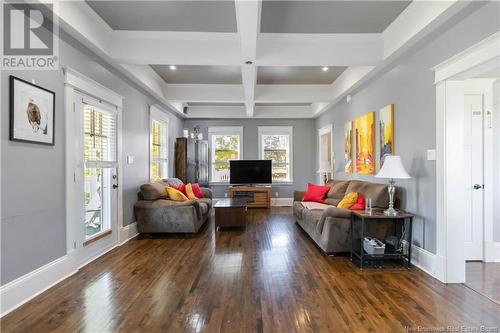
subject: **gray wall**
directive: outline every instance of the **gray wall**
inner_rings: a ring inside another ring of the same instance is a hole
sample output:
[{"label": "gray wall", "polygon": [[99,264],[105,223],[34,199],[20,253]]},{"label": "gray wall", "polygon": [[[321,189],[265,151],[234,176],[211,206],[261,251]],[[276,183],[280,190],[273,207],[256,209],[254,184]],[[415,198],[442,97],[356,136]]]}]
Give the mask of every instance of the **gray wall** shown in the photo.
[{"label": "gray wall", "polygon": [[436,148],[436,127],[434,74],[431,68],[448,58],[500,30],[500,3],[489,3],[443,33],[438,38],[419,46],[387,73],[353,95],[350,103],[342,102],[317,119],[315,128],[319,128],[329,123],[334,123],[334,145],[337,169],[335,177],[340,179],[355,178],[379,182],[384,181],[371,176],[346,174],[342,171],[345,164],[343,156],[343,129],[346,122],[371,111],[377,111],[384,106],[391,103],[395,103],[395,155],[401,155],[403,162],[413,179],[396,182],[405,189],[403,208],[418,215],[414,225],[414,243],[432,252],[436,252],[436,161],[427,161],[426,150]]},{"label": "gray wall", "polygon": [[[1,232],[1,281],[2,285],[66,254],[65,205],[65,176],[64,79],[62,70],[56,71],[2,71],[1,76],[2,89],[1,94],[1,122],[2,130],[1,139],[2,149],[1,153],[2,193]],[[63,33],[64,40],[60,40],[60,52],[61,66],[69,66],[120,94],[124,97],[123,114],[123,188],[124,225],[133,222],[133,207],[139,185],[147,181],[149,177],[149,168],[148,163],[149,117],[148,104],[159,103],[144,92],[136,89],[130,81],[116,71],[105,64],[81,45]],[[56,92],[56,111],[55,146],[49,146],[9,141],[9,99],[8,78],[10,74],[29,81],[34,79],[37,84]],[[182,120],[170,113],[170,143],[172,148],[175,138],[181,134]],[[131,165],[126,164],[126,155],[135,155],[135,162]],[[170,173],[173,174],[173,149],[170,153],[171,163]]]},{"label": "gray wall", "polygon": [[[293,184],[289,185],[273,185],[273,190],[272,194],[274,198],[277,191],[280,198],[292,198],[294,190],[305,190],[308,182],[314,182],[316,177],[315,170],[315,163],[316,155],[312,147],[314,147],[316,138],[316,132],[314,126],[314,120],[310,119],[240,119],[224,120],[190,119],[184,122],[184,127],[191,129],[197,125],[201,127],[204,138],[208,138],[208,127],[215,126],[243,126],[243,159],[259,159],[258,146],[258,126],[293,126]],[[227,186],[216,185],[212,187],[215,197],[222,198],[227,191]]]}]

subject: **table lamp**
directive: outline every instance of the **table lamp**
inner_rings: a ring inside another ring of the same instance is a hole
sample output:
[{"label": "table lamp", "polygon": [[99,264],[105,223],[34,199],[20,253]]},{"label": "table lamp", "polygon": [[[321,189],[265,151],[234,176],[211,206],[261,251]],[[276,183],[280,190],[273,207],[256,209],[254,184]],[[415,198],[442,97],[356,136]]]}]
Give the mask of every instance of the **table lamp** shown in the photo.
[{"label": "table lamp", "polygon": [[327,160],[321,160],[320,163],[319,170],[318,168],[317,173],[323,173],[324,179],[324,183],[325,185],[328,179],[327,174],[333,171],[332,170],[330,162]]},{"label": "table lamp", "polygon": [[384,164],[375,177],[380,178],[386,178],[390,179],[389,184],[388,190],[389,196],[389,208],[383,212],[384,214],[390,216],[395,216],[398,214],[394,207],[395,183],[394,179],[410,179],[411,177],[407,172],[404,167],[401,160],[400,156],[389,155],[385,157]]}]

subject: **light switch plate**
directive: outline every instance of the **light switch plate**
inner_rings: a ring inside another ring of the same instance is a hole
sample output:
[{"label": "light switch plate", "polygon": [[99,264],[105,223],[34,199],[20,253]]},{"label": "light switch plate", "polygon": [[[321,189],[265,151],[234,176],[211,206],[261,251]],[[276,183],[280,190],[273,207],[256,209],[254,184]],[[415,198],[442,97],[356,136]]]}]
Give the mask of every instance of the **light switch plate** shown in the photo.
[{"label": "light switch plate", "polygon": [[429,149],[431,150],[427,150],[427,160],[430,161],[435,161],[436,159],[436,150],[434,149]]},{"label": "light switch plate", "polygon": [[128,155],[127,158],[127,164],[133,164],[134,162],[134,156],[130,155]]}]

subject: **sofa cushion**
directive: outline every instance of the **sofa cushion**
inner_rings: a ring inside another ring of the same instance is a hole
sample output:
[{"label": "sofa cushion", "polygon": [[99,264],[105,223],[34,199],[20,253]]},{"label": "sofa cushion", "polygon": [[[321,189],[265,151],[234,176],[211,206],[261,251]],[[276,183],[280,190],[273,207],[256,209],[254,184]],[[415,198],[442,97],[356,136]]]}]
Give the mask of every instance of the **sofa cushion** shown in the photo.
[{"label": "sofa cushion", "polygon": [[341,208],[348,209],[356,203],[358,198],[358,193],[356,192],[351,192],[347,194],[346,194],[342,200],[341,200],[337,206],[337,207]]},{"label": "sofa cushion", "polygon": [[332,199],[336,199],[341,200],[345,195],[350,181],[338,181],[332,180],[327,183],[330,187],[330,189],[327,195],[327,198]]},{"label": "sofa cushion", "polygon": [[358,192],[363,194],[367,200],[371,197],[372,203],[372,207],[377,208],[387,208],[389,204],[389,199],[387,189],[387,185],[383,184],[379,184],[362,181],[356,180],[352,180],[347,189],[347,193]]},{"label": "sofa cushion", "polygon": [[328,205],[337,206],[338,204],[341,200],[341,199],[326,198],[324,201],[324,203]]},{"label": "sofa cushion", "polygon": [[303,201],[307,201],[323,203],[327,193],[330,189],[329,186],[323,186],[317,185],[310,183],[308,183],[307,191],[306,192],[304,196]]},{"label": "sofa cushion", "polygon": [[310,210],[324,210],[329,207],[329,205],[316,202],[302,202],[302,205],[306,208]]},{"label": "sofa cushion", "polygon": [[167,190],[169,198],[174,201],[185,201],[189,200],[181,191],[176,188],[172,187],[167,187]]},{"label": "sofa cushion", "polygon": [[176,178],[169,178],[161,180],[171,186],[178,186],[184,184],[180,179]]},{"label": "sofa cushion", "polygon": [[164,183],[149,183],[141,185],[140,190],[144,201],[145,200],[151,201],[161,199],[166,199],[168,198],[168,194],[166,190],[166,187]]}]

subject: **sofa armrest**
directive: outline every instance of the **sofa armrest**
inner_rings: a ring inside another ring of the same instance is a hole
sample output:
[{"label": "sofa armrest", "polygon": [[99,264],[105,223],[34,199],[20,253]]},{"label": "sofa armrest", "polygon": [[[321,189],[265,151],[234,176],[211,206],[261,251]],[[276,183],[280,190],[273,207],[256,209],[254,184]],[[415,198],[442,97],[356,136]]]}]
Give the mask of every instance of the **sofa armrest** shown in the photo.
[{"label": "sofa armrest", "polygon": [[334,207],[336,206],[330,206],[332,207],[328,207],[325,211],[325,214],[331,217],[336,218],[341,218],[350,219],[352,214],[352,213],[350,210],[342,208]]},{"label": "sofa armrest", "polygon": [[304,197],[305,193],[305,191],[294,191],[294,201],[302,201]]},{"label": "sofa armrest", "polygon": [[202,192],[204,197],[207,198],[211,199],[213,198],[213,194],[212,190],[208,188],[202,187],[201,190]]}]

